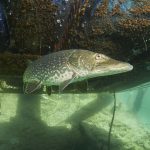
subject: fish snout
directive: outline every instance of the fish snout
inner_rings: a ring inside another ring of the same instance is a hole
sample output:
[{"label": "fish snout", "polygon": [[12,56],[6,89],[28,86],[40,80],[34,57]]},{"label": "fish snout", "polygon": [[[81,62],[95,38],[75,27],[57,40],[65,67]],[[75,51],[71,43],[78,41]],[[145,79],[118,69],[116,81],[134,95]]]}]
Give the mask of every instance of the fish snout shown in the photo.
[{"label": "fish snout", "polygon": [[125,72],[130,71],[134,68],[133,67],[131,64],[124,62],[116,61],[118,62],[116,66],[116,69],[120,70],[121,72]]}]

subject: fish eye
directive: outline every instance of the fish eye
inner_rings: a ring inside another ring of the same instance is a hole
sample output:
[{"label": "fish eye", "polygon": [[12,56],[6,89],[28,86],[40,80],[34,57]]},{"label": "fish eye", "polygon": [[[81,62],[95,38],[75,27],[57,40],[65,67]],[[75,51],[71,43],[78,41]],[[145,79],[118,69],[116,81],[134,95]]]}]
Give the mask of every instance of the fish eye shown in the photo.
[{"label": "fish eye", "polygon": [[97,63],[102,62],[104,62],[108,60],[109,58],[106,56],[102,54],[96,54],[95,56],[95,60]]},{"label": "fish eye", "polygon": [[97,54],[95,58],[97,60],[101,59],[102,58],[101,54]]}]

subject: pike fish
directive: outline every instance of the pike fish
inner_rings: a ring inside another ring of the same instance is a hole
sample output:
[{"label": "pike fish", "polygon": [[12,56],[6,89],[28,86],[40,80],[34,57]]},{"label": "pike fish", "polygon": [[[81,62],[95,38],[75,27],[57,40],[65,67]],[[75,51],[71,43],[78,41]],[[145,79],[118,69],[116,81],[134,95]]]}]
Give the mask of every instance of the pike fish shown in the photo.
[{"label": "pike fish", "polygon": [[129,71],[133,69],[133,66],[128,63],[119,61],[111,58],[105,55],[100,53],[96,53],[88,50],[76,49],[70,49],[52,53],[41,57],[30,64],[29,65],[25,71],[23,76],[24,88],[24,93],[31,93],[35,91],[43,86],[47,86],[58,85],[60,90],[61,91],[71,83],[80,81],[91,78],[116,74],[125,72]]}]

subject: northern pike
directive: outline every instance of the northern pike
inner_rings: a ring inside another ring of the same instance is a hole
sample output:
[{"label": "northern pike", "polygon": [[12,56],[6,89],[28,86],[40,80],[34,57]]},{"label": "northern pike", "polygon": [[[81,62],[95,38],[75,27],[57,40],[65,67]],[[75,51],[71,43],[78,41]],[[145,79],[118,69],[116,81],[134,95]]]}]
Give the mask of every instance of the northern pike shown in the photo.
[{"label": "northern pike", "polygon": [[42,86],[47,86],[58,85],[60,90],[61,91],[71,83],[80,81],[91,78],[116,74],[125,72],[129,71],[133,69],[133,66],[128,63],[119,61],[111,58],[105,55],[100,53],[96,53],[88,50],[76,49],[71,49],[69,50],[65,50],[56,52],[43,56],[40,58],[34,61],[30,64],[29,65],[25,71],[23,76],[24,88],[24,93],[31,93],[38,89]]}]

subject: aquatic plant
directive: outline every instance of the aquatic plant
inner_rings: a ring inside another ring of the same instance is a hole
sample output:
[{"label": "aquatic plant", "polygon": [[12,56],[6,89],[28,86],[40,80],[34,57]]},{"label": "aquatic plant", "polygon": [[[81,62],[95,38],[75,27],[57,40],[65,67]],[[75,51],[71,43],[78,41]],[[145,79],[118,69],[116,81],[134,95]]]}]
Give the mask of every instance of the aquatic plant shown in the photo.
[{"label": "aquatic plant", "polygon": [[[150,8],[150,2],[147,0],[134,1],[130,0],[121,0],[123,1],[115,0],[106,0],[100,1],[100,0],[94,5],[89,5],[93,8],[86,9],[83,19],[80,20],[80,27],[72,27],[69,33],[69,39],[71,47],[79,47],[96,50],[98,49],[104,53],[108,52],[117,57],[118,54],[123,53],[124,57],[128,52],[128,55],[132,53],[132,49],[140,50],[142,52],[146,50],[150,45],[149,41],[150,27],[150,21],[149,17],[150,13],[149,6]],[[116,44],[116,48],[112,50],[111,44],[108,48],[107,42],[111,43]],[[122,41],[124,41],[127,40],[128,44],[124,45]],[[120,49],[126,49],[124,51]],[[88,15],[92,13],[92,15]]]},{"label": "aquatic plant", "polygon": [[[76,48],[92,49],[95,50],[99,49],[107,54],[108,50],[112,55],[123,53],[119,50],[121,47],[127,51],[131,51],[131,49],[137,49],[133,43],[144,43],[137,48],[140,49],[147,44],[147,50],[149,46],[148,40],[149,38],[149,27],[150,29],[149,12],[150,3],[146,0],[135,1],[131,0],[76,0],[67,0],[69,1],[61,0],[44,0],[46,1],[38,0],[24,0],[18,1],[16,0],[12,2],[12,14],[9,18],[9,22],[11,27],[11,47],[18,49],[21,52],[37,53],[40,54],[46,53],[49,51],[57,51],[61,49]],[[123,47],[122,42],[125,38],[128,39],[129,47]],[[113,50],[111,49],[113,44]]]},{"label": "aquatic plant", "polygon": [[11,21],[12,38],[14,45],[11,45],[14,47],[20,50],[22,50],[26,52],[30,51],[30,53],[36,52],[41,53],[45,53],[43,52],[50,48],[50,45],[52,45],[54,39],[55,39],[54,35],[55,22],[55,18],[54,14],[57,8],[48,0],[24,0],[18,1],[16,0],[12,2],[12,14],[10,19]]},{"label": "aquatic plant", "polygon": [[113,94],[114,94],[114,104],[112,117],[109,130],[108,135],[108,150],[111,150],[111,144],[110,146],[111,142],[111,131],[112,133],[113,123],[115,118],[116,106],[116,102],[117,104],[116,99],[115,90]]}]

